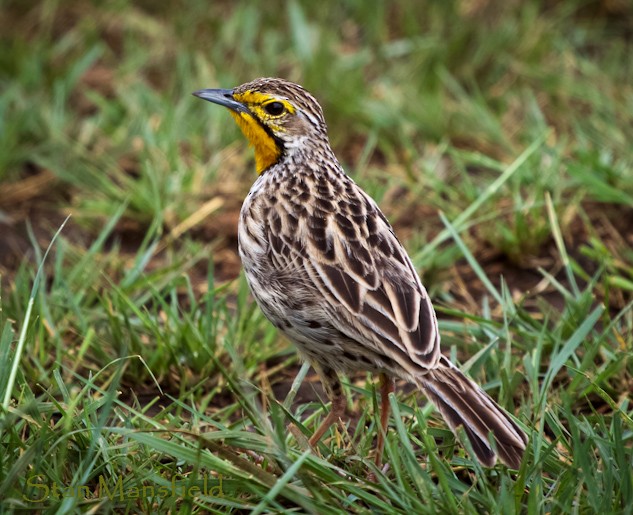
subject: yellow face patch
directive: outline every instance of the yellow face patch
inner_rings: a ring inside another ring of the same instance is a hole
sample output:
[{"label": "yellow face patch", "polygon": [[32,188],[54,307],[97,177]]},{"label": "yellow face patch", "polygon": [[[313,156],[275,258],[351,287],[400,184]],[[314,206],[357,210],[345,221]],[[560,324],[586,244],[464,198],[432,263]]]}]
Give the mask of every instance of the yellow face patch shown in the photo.
[{"label": "yellow face patch", "polygon": [[[281,147],[263,126],[268,127],[273,133],[283,131],[282,127],[275,123],[276,119],[295,112],[294,107],[284,99],[278,99],[273,96],[253,91],[247,91],[233,96],[235,100],[245,105],[252,114],[230,111],[233,117],[243,133],[254,148],[257,173],[260,174],[272,165],[276,163],[281,155]],[[278,116],[273,116],[266,111],[264,106],[271,102],[281,102],[285,108],[284,113]]]},{"label": "yellow face patch", "polygon": [[255,91],[248,90],[238,94],[234,94],[234,99],[247,106],[255,114],[263,120],[266,119],[274,119],[275,117],[267,113],[262,107],[266,104],[275,101],[284,104],[287,112],[292,114],[296,111],[293,105],[285,99],[277,98],[275,96]]}]

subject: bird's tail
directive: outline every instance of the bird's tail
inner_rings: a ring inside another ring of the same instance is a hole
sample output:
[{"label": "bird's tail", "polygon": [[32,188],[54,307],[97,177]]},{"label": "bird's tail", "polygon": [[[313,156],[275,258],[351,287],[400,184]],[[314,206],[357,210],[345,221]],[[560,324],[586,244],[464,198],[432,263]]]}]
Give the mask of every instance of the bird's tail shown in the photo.
[{"label": "bird's tail", "polygon": [[[477,458],[483,466],[494,467],[498,454],[499,459],[508,466],[515,469],[519,469],[527,442],[527,436],[496,402],[446,358],[442,356],[436,368],[418,378],[419,386],[438,409],[454,433],[459,425],[463,426]],[[495,447],[490,445],[490,434]]]}]

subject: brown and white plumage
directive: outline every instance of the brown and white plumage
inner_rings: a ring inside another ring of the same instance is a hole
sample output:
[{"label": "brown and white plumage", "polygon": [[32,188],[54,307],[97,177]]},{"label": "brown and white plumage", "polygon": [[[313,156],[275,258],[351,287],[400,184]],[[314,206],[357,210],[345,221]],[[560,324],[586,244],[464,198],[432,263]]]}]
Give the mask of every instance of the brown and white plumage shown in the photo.
[{"label": "brown and white plumage", "polygon": [[[481,464],[493,466],[497,456],[507,465],[519,468],[527,437],[509,416],[479,387],[440,353],[440,338],[434,308],[405,250],[376,203],[345,174],[329,145],[323,113],[317,101],[300,86],[281,79],[259,79],[230,90],[201,90],[195,95],[228,108],[254,147],[259,175],[242,207],[238,232],[240,255],[253,294],[267,318],[296,344],[302,355],[315,366],[333,403],[332,411],[310,441],[314,444],[345,410],[337,372],[369,371],[386,377],[398,377],[417,384],[437,407],[452,430],[462,425]],[[379,454],[383,449],[379,434]],[[383,398],[383,410],[389,406]]]}]

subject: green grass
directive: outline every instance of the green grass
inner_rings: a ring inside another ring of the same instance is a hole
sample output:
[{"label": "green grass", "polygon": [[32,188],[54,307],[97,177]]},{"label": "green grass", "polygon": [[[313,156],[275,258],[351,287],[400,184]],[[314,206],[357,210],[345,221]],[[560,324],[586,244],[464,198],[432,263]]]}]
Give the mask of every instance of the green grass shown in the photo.
[{"label": "green grass", "polygon": [[[46,1],[5,3],[0,18],[0,497],[3,511],[62,512],[311,513],[633,513],[633,77],[631,9],[626,2],[419,2],[415,1],[281,2],[184,2],[168,4]],[[190,93],[204,87],[230,87],[267,74],[302,82],[323,104],[334,148],[351,175],[382,205],[421,272],[438,309],[444,350],[512,413],[531,437],[520,471],[480,468],[418,392],[402,388],[390,398],[393,410],[385,451],[386,471],[375,470],[372,453],[378,424],[376,387],[362,375],[346,380],[354,423],[334,429],[313,454],[305,441],[328,409],[307,367],[301,367],[291,344],[275,331],[252,301],[235,252],[235,215],[255,176],[251,152],[225,112],[203,104]]]}]

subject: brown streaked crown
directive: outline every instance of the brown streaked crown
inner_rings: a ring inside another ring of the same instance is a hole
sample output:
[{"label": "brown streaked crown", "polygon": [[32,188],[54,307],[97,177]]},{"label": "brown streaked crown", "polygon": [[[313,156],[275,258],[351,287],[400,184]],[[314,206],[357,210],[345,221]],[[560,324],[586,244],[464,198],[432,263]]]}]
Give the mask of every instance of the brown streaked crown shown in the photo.
[{"label": "brown streaked crown", "polygon": [[[293,136],[327,137],[327,128],[322,109],[317,100],[301,86],[280,78],[260,78],[234,88],[233,95],[236,100],[243,101],[247,107],[251,107],[249,100],[259,105],[265,99],[270,100],[274,98],[288,101],[296,111],[289,116],[283,116],[273,119],[274,124],[264,118],[259,120],[267,126],[275,125],[282,130],[280,135],[272,128],[276,136],[281,136],[286,142],[289,138],[284,136],[284,132],[289,132],[288,136]],[[251,109],[254,115],[257,115],[257,109]],[[309,127],[305,125],[305,121],[309,122]]]}]

